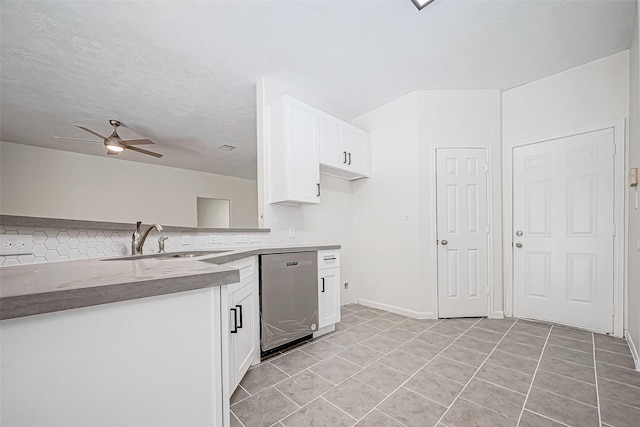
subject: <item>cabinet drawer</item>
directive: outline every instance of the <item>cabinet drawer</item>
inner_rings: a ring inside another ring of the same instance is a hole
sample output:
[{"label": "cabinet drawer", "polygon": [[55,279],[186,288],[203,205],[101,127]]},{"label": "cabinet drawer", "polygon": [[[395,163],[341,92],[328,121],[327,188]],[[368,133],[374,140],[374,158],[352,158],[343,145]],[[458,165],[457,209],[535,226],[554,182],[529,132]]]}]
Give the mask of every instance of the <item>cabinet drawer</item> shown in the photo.
[{"label": "cabinet drawer", "polygon": [[234,268],[239,270],[240,282],[229,286],[229,294],[232,294],[246,285],[257,280],[257,256],[253,256],[223,264],[226,267]]},{"label": "cabinet drawer", "polygon": [[326,251],[318,251],[318,269],[334,268],[340,266],[340,254],[339,250],[328,250]]}]

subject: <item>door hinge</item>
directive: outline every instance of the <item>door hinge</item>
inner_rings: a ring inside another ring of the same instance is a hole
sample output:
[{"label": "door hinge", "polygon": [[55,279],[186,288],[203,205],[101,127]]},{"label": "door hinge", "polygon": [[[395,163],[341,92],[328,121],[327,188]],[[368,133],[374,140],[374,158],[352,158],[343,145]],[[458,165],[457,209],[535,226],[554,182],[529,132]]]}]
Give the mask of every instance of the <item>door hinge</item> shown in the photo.
[{"label": "door hinge", "polygon": [[485,171],[488,172],[489,170],[489,164],[487,163],[485,163]]},{"label": "door hinge", "polygon": [[613,155],[615,156],[617,153],[617,145],[615,141],[613,141]]},{"label": "door hinge", "polygon": [[485,227],[486,227],[486,234],[489,234],[490,228],[491,227],[487,224]]}]

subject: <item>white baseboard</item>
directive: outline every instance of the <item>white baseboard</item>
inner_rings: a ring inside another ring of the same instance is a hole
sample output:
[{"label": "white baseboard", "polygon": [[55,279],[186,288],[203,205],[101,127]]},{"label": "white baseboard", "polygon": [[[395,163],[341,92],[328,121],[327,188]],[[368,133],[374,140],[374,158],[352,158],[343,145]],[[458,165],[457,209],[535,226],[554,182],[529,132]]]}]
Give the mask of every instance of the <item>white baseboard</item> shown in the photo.
[{"label": "white baseboard", "polygon": [[369,307],[383,310],[391,312],[397,314],[409,317],[416,319],[434,319],[435,317],[434,312],[423,312],[411,310],[387,304],[369,300],[359,299],[359,304]]},{"label": "white baseboard", "polygon": [[494,319],[503,319],[505,316],[503,311],[493,311],[489,318]]},{"label": "white baseboard", "polygon": [[630,337],[628,333],[626,339],[631,351],[633,359],[634,359],[635,369],[636,371],[640,371],[640,356],[636,347],[633,341]]}]

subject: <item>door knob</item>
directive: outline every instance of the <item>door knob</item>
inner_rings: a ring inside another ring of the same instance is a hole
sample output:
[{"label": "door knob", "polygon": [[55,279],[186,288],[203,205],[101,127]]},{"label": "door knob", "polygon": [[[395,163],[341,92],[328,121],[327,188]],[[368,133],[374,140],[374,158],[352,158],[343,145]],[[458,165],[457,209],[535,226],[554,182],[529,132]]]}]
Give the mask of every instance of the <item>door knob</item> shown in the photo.
[{"label": "door knob", "polygon": [[441,244],[443,245],[447,245],[448,243],[448,241],[446,240],[441,240]]},{"label": "door knob", "polygon": [[518,248],[522,248],[523,246],[523,244],[519,242],[517,244],[516,242],[516,247]]}]

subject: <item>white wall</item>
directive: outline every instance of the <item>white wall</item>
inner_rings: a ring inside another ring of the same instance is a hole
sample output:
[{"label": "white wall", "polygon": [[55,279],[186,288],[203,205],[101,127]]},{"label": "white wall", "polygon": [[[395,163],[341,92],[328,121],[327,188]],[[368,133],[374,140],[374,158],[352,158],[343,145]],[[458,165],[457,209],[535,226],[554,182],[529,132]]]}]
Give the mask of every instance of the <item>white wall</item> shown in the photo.
[{"label": "white wall", "polygon": [[[504,235],[509,238],[512,229],[511,218],[512,168],[512,148],[517,145],[559,137],[582,131],[619,124],[629,113],[629,51],[624,51],[610,56],[504,92],[502,96],[502,123],[503,153]],[[504,245],[505,267],[504,273],[505,289],[505,298],[509,307],[511,299],[511,239],[505,238]]]},{"label": "white wall", "polygon": [[435,148],[472,147],[487,148],[490,172],[488,185],[489,203],[490,248],[493,264],[490,268],[489,284],[493,289],[492,317],[502,317],[503,298],[502,285],[502,214],[500,208],[502,204],[501,181],[501,103],[499,90],[476,90],[474,91],[424,91],[419,93],[419,135],[420,211],[420,250],[421,282],[428,292],[420,298],[429,310],[435,310],[436,295],[434,286],[428,286],[436,280],[435,269],[435,257],[437,248],[433,243],[437,238],[434,228],[436,206],[433,195],[435,187]]},{"label": "white wall", "polygon": [[[435,316],[437,312],[435,241],[435,147],[489,147],[493,183],[500,184],[500,92],[496,90],[469,91],[421,91],[410,94],[354,119],[354,124],[370,132],[372,141],[372,178],[354,183],[354,196],[355,264],[361,266],[355,274],[360,298],[367,301],[399,308],[409,313],[423,317]],[[496,235],[494,279],[500,286],[500,211],[496,208],[492,221]],[[496,303],[495,311],[500,311],[502,304],[501,286],[494,291]],[[493,193],[493,203],[500,207],[500,192],[498,186]]]},{"label": "white wall", "polygon": [[135,223],[136,219],[148,223],[159,223],[163,225],[196,226],[196,197],[208,197],[231,200],[232,212],[231,227],[257,227],[257,198],[256,181],[168,167],[30,146],[4,142],[0,145],[0,213],[7,215],[45,217],[112,222]]},{"label": "white wall", "polygon": [[[353,285],[360,299],[389,305],[424,315],[418,295],[420,294],[418,244],[418,113],[418,94],[414,92],[359,117],[353,120],[353,124],[368,131],[371,137],[371,177],[353,183],[354,195],[354,261],[355,266]],[[411,220],[403,219],[408,211]]]},{"label": "white wall", "polygon": [[[629,189],[630,201],[628,215],[628,270],[627,274],[628,292],[627,315],[627,338],[632,342],[636,352],[636,368],[640,369],[640,363],[637,352],[640,348],[640,251],[638,250],[640,242],[640,210],[635,209],[636,189]],[[630,50],[630,89],[629,94],[630,98],[629,131],[629,151],[628,162],[630,167],[640,167],[640,45],[639,41],[640,35],[640,3],[637,3],[637,13]]]}]

